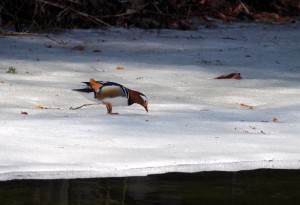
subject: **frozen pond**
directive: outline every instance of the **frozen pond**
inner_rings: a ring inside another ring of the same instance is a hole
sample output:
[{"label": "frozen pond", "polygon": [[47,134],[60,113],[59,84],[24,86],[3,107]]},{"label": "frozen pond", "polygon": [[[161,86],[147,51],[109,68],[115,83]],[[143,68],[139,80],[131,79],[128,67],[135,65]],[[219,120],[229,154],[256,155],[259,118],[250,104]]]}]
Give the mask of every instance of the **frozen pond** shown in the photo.
[{"label": "frozen pond", "polygon": [[[255,24],[221,24],[215,29],[201,28],[192,31],[124,29],[92,30],[75,30],[59,32],[43,36],[34,35],[0,36],[0,180],[21,179],[42,179],[138,176],[171,172],[231,171],[267,168],[299,169],[300,165],[300,30],[300,23],[277,25]],[[105,107],[101,105],[74,110],[68,108],[91,102],[83,96],[71,90],[91,78],[100,80],[117,82],[147,95],[150,100],[148,114],[138,105],[113,108],[121,115],[107,116]],[[216,80],[215,77],[234,72],[240,72],[243,79]]]}]

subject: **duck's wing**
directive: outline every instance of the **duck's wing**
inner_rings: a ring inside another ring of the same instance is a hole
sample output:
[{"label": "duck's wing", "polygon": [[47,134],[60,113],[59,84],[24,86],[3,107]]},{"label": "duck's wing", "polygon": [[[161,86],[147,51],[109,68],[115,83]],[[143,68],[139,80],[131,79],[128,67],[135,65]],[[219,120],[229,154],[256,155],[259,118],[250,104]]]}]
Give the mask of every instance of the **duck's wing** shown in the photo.
[{"label": "duck's wing", "polygon": [[97,81],[91,78],[89,82],[82,82],[87,85],[85,88],[79,89],[72,89],[75,91],[90,93],[92,92],[94,93],[94,97],[100,100],[106,99],[109,98],[123,97],[128,99],[129,97],[129,92],[127,88],[120,84],[112,82],[106,81],[108,82],[102,81]]},{"label": "duck's wing", "polygon": [[111,82],[105,82],[101,81],[102,84],[103,82],[102,86],[98,88],[98,92],[97,92],[95,97],[99,99],[112,98],[121,97],[128,98],[128,89],[125,87],[119,84]]}]

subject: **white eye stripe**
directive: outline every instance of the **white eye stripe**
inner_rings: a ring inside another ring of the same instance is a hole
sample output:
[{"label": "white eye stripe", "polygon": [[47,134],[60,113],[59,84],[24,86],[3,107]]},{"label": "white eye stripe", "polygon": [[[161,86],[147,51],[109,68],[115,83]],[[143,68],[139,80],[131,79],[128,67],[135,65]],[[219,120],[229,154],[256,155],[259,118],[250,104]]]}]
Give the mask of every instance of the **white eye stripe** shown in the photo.
[{"label": "white eye stripe", "polygon": [[142,95],[141,94],[142,99],[146,102],[148,102],[148,98],[146,96]]}]

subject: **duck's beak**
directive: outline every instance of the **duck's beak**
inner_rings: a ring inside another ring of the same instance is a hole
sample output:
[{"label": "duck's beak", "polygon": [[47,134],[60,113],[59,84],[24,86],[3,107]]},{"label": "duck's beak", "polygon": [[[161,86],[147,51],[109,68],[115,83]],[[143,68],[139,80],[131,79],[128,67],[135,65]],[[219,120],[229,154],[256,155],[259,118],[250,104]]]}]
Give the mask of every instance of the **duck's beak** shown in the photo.
[{"label": "duck's beak", "polygon": [[148,108],[147,104],[144,104],[143,106],[148,113]]}]

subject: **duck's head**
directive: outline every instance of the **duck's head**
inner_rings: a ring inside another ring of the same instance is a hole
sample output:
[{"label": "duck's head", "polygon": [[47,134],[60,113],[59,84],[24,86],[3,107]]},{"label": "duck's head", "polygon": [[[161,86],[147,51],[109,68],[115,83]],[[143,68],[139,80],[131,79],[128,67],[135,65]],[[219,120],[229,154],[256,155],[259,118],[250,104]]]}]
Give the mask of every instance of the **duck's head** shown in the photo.
[{"label": "duck's head", "polygon": [[131,105],[135,103],[139,104],[143,107],[144,107],[147,112],[148,112],[148,99],[144,94],[137,91],[129,90],[129,96],[128,105]]}]

